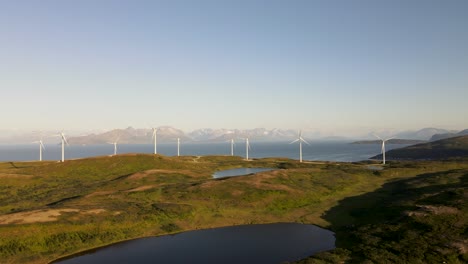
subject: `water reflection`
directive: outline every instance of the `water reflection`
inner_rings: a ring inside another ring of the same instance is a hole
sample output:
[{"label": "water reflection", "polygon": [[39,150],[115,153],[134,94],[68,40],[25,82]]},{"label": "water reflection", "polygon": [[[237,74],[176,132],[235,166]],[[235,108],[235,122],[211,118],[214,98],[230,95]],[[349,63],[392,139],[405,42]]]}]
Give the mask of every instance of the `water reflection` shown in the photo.
[{"label": "water reflection", "polygon": [[120,243],[96,250],[87,254],[56,262],[61,264],[84,263],[184,263],[223,263],[228,264],[233,263],[278,263],[298,260],[322,251],[334,249],[335,238],[332,232],[316,226],[292,223],[275,223],[277,224],[248,225],[193,231],[172,235],[139,239]]}]

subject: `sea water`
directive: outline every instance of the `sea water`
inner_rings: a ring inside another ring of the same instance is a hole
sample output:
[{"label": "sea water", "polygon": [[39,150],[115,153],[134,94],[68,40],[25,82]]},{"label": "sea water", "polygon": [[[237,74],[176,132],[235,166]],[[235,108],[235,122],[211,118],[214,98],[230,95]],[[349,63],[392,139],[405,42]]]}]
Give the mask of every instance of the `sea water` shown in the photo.
[{"label": "sea water", "polygon": [[[350,144],[349,142],[325,141],[312,141],[309,145],[303,144],[303,160],[340,161],[349,162],[365,160],[375,155],[380,154],[381,146],[377,144]],[[286,142],[260,142],[250,141],[249,158],[283,157],[294,159],[299,159],[299,145]],[[184,143],[182,142],[180,146],[180,155],[185,156],[223,155],[230,155],[231,147],[229,142],[217,143]],[[39,159],[39,146],[36,144],[28,144],[26,145],[0,145],[0,161],[31,161]],[[73,145],[65,147],[65,159],[74,159],[97,156],[112,155],[114,151],[114,146],[110,144],[104,144],[100,145]],[[149,154],[154,152],[154,145],[150,144],[119,144],[117,147],[117,154],[130,153],[144,153]],[[61,160],[61,146],[58,144],[45,144],[45,148],[43,151],[43,160]],[[169,143],[165,142],[157,145],[158,154],[169,156],[177,156],[177,142]],[[234,148],[234,155],[244,157],[246,154],[245,143],[239,141]],[[386,144],[386,149],[389,150],[407,146],[407,145]]]}]

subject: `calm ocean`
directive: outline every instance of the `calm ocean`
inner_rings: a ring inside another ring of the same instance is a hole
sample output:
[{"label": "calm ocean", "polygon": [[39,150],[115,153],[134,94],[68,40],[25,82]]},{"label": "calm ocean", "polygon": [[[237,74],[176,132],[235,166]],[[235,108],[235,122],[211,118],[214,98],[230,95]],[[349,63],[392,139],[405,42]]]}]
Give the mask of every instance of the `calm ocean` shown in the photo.
[{"label": "calm ocean", "polygon": [[[381,145],[371,144],[349,144],[349,142],[323,141],[314,141],[309,145],[303,144],[303,160],[339,161],[350,162],[364,160],[380,153]],[[288,142],[250,142],[251,148],[249,152],[249,158],[280,157],[285,157],[293,159],[299,159],[299,148],[298,144],[288,144]],[[30,161],[39,159],[39,149],[38,145],[32,144],[26,145],[0,145],[0,161]],[[188,155],[198,156],[211,155],[230,155],[230,143],[185,143],[181,142],[180,151],[181,156]],[[113,154],[114,146],[109,144],[103,145],[78,145],[66,146],[65,151],[65,159],[73,159]],[[149,144],[122,144],[118,146],[117,154],[128,153],[153,153],[153,145]],[[43,153],[43,160],[59,160],[61,156],[61,149],[59,144],[46,144]],[[175,142],[173,143],[159,143],[157,146],[158,154],[169,156],[175,156],[177,153],[177,146]],[[245,157],[245,143],[239,142],[235,145],[234,155]],[[399,145],[387,144],[386,150],[403,147],[408,145]]]}]

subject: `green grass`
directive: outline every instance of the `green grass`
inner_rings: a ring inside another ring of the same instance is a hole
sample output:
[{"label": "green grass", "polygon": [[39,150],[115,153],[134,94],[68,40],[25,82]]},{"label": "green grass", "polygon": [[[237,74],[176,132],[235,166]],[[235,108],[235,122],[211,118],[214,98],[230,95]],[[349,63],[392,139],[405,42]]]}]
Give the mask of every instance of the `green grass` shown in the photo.
[{"label": "green grass", "polygon": [[[452,193],[443,193],[429,197],[424,196],[426,192],[403,194],[408,190],[407,183],[414,189],[426,190],[432,186],[459,186],[461,175],[467,171],[468,165],[459,161],[445,162],[391,163],[382,171],[375,172],[367,169],[365,164],[333,163],[302,163],[286,159],[263,159],[245,162],[239,157],[210,156],[206,157],[167,157],[156,155],[120,155],[113,157],[103,157],[68,161],[64,163],[46,162],[0,163],[0,219],[11,214],[36,210],[69,209],[80,210],[63,213],[53,222],[22,224],[0,224],[0,258],[2,263],[45,263],[62,256],[124,240],[204,228],[256,223],[295,222],[314,224],[331,229],[337,233],[339,249],[320,255],[322,259],[314,258],[305,261],[321,261],[354,257],[359,261],[373,252],[353,250],[346,242],[367,241],[353,237],[359,234],[359,229],[349,236],[343,229],[350,225],[374,225],[383,219],[395,217],[401,208],[411,208],[411,203],[423,196],[425,202],[446,201]],[[272,167],[278,170],[246,176],[220,179],[212,179],[211,175],[218,170],[240,167]],[[400,193],[398,207],[394,208],[386,199]],[[369,231],[370,242],[377,234]],[[98,213],[88,213],[97,209],[103,209]],[[434,222],[441,223],[449,221],[445,219]],[[387,209],[381,210],[381,201]]]}]

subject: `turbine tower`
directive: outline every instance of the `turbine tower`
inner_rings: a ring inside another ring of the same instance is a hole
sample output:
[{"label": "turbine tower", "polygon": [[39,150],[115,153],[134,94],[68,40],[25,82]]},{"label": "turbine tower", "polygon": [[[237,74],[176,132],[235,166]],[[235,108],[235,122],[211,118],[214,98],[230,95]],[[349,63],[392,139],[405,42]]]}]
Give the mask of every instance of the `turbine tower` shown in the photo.
[{"label": "turbine tower", "polygon": [[108,144],[114,145],[114,155],[113,153],[114,157],[117,153],[117,141],[115,142],[108,142]]},{"label": "turbine tower", "polygon": [[249,148],[250,150],[249,138],[245,138],[246,144],[246,160],[249,160]]},{"label": "turbine tower", "polygon": [[39,143],[39,161],[42,161],[42,150],[46,150],[45,149],[42,139],[38,140],[40,141],[36,141],[32,143]]},{"label": "turbine tower", "polygon": [[180,138],[177,138],[177,156],[180,156]]},{"label": "turbine tower", "polygon": [[151,129],[153,130],[152,135],[152,139],[154,139],[154,154],[157,154],[157,133],[158,129],[154,127]]},{"label": "turbine tower", "polygon": [[233,138],[230,140],[231,144],[231,156],[234,156],[234,148],[235,142],[234,144],[234,139]]},{"label": "turbine tower", "polygon": [[64,162],[65,158],[64,160],[64,152],[65,144],[68,145],[69,145],[63,132],[64,131],[60,132],[59,136],[61,137],[61,147],[62,153],[61,162]]},{"label": "turbine tower", "polygon": [[374,136],[381,140],[382,142],[381,150],[382,154],[382,159],[383,163],[381,164],[385,165],[386,164],[385,151],[385,142],[389,140],[395,138],[393,137],[385,139],[383,139],[380,137],[374,134]]},{"label": "turbine tower", "polygon": [[299,131],[298,138],[295,140],[289,143],[292,144],[296,142],[299,142],[299,161],[302,162],[302,142],[306,143],[306,144],[310,145],[306,140],[302,138],[302,131]]}]

